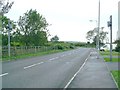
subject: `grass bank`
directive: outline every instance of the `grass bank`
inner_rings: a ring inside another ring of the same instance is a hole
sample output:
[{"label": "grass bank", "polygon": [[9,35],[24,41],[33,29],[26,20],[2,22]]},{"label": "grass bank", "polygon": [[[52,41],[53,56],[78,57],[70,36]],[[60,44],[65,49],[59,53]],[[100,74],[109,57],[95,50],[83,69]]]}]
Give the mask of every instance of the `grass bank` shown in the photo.
[{"label": "grass bank", "polygon": [[[112,58],[112,62],[120,62],[120,59],[118,58]],[[110,62],[110,58],[104,58],[105,62]]]},{"label": "grass bank", "polygon": [[29,54],[25,54],[17,56],[13,56],[9,58],[10,57],[4,57],[3,56],[2,61],[11,61],[15,60],[28,58],[38,56],[48,55],[51,54],[65,51],[71,50],[73,49],[68,49],[64,50],[52,50],[41,52],[33,53]]},{"label": "grass bank", "polygon": [[[101,56],[102,55],[106,55],[104,56],[110,55],[110,52],[108,51],[100,51]],[[113,51],[112,54],[114,56],[120,56],[120,53]]]},{"label": "grass bank", "polygon": [[111,71],[112,74],[117,83],[119,90],[120,90],[120,70],[118,71]]}]

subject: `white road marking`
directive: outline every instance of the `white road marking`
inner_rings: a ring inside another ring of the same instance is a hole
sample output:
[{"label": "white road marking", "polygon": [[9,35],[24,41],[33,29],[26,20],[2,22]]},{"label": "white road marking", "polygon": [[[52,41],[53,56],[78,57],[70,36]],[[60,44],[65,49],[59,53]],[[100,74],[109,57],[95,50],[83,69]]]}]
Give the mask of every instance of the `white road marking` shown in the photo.
[{"label": "white road marking", "polygon": [[9,73],[3,73],[5,74],[1,74],[0,77],[7,75]]},{"label": "white road marking", "polygon": [[58,59],[60,57],[55,57],[55,59]]},{"label": "white road marking", "polygon": [[57,57],[49,59],[51,61],[59,58],[60,57]]},{"label": "white road marking", "polygon": [[84,66],[86,63],[86,62],[88,59],[90,55],[91,54],[89,54],[82,66],[80,68],[69,81],[66,86],[65,86],[63,90],[67,90],[66,89],[70,84],[76,76],[81,70]]},{"label": "white road marking", "polygon": [[39,63],[34,64],[24,67],[24,69],[25,69],[38,65],[42,64],[43,63],[45,62],[41,62]]},{"label": "white road marking", "polygon": [[51,61],[55,59],[56,58],[50,58],[52,59],[48,59]]},{"label": "white road marking", "polygon": [[66,56],[64,55],[60,56],[62,57]]}]

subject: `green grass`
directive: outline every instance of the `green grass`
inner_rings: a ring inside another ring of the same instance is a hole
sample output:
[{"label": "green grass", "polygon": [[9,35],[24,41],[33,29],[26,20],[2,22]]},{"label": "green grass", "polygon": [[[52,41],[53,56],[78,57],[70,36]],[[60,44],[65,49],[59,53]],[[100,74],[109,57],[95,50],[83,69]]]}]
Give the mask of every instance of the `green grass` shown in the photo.
[{"label": "green grass", "polygon": [[[112,58],[112,62],[120,62],[120,59],[116,58]],[[105,62],[110,62],[110,58],[104,58]]]},{"label": "green grass", "polygon": [[120,90],[120,70],[118,71],[111,71],[113,76],[117,83]]},{"label": "green grass", "polygon": [[[110,55],[110,52],[108,51],[100,51],[100,54],[103,55]],[[120,56],[120,53],[114,51],[113,50],[112,55],[116,56]]]},{"label": "green grass", "polygon": [[37,56],[41,56],[55,53],[61,52],[65,51],[70,50],[72,49],[69,49],[65,50],[53,50],[41,52],[28,54],[18,55],[20,56],[13,56],[15,57],[11,56],[10,58],[8,57],[4,57],[3,56],[2,61],[11,61],[19,59],[23,59]]}]

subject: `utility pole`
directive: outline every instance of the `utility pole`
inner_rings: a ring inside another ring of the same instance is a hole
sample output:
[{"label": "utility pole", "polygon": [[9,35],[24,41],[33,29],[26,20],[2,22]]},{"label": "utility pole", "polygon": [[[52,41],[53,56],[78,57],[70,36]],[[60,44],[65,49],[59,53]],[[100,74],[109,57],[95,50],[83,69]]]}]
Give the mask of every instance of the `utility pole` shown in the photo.
[{"label": "utility pole", "polygon": [[11,49],[10,40],[10,31],[12,30],[12,26],[10,20],[8,22],[8,55],[10,58],[10,47]]},{"label": "utility pole", "polygon": [[112,14],[110,17],[110,21],[106,22],[108,23],[108,27],[110,27],[110,61],[112,61]]},{"label": "utility pole", "polygon": [[97,41],[97,46],[98,52],[100,48],[99,43],[99,36],[100,24],[100,0],[99,0],[98,13],[98,28]]}]

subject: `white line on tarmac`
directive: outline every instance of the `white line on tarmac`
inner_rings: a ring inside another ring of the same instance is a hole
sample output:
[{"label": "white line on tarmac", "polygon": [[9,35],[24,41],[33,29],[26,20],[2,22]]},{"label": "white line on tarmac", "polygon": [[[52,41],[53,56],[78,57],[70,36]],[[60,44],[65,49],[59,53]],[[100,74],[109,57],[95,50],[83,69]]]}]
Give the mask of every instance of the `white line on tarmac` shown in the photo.
[{"label": "white line on tarmac", "polygon": [[51,61],[55,59],[53,58],[52,58],[48,60],[50,60]]},{"label": "white line on tarmac", "polygon": [[3,73],[5,74],[1,74],[0,77],[7,75],[9,73]]},{"label": "white line on tarmac", "polygon": [[64,55],[60,56],[62,57],[66,56]]},{"label": "white line on tarmac", "polygon": [[58,59],[60,57],[55,57],[55,59]]},{"label": "white line on tarmac", "polygon": [[34,64],[24,67],[24,69],[30,68],[34,66],[39,65],[45,62],[41,62],[39,63]]},{"label": "white line on tarmac", "polygon": [[66,86],[65,86],[63,90],[67,90],[66,89],[74,79],[76,76],[82,69],[86,63],[86,62],[88,59],[90,55],[91,54],[89,54],[85,61],[80,68],[69,81]]},{"label": "white line on tarmac", "polygon": [[51,61],[59,58],[60,57],[57,57],[49,59]]}]

